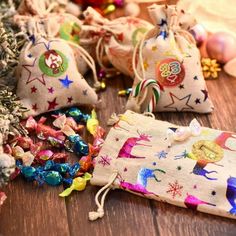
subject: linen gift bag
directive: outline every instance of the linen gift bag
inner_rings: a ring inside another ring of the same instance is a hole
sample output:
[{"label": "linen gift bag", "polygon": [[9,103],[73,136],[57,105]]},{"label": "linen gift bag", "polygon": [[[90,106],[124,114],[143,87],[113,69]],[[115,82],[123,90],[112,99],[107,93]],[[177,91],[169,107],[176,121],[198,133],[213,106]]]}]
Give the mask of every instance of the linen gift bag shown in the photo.
[{"label": "linen gift bag", "polygon": [[[124,115],[121,115],[119,120],[110,131],[103,145],[99,154],[95,160],[95,167],[91,181],[93,185],[105,186],[96,194],[96,203],[99,209],[95,212],[90,212],[89,219],[94,220],[104,215],[104,203],[106,195],[109,189],[116,188],[122,189],[138,195],[160,201],[164,201],[175,205],[217,215],[236,219],[236,135],[235,133],[212,129],[200,126],[196,119],[192,121],[188,127],[179,127],[173,124],[142,115],[131,111],[126,111]],[[99,197],[102,193],[101,203]]]},{"label": "linen gift bag", "polygon": [[[157,25],[156,29],[149,32],[146,35],[136,47],[133,60],[135,75],[135,80],[133,86],[133,92],[130,97],[126,107],[137,112],[142,112],[146,110],[151,111],[189,111],[203,113],[208,113],[213,110],[213,106],[208,94],[202,71],[200,60],[200,53],[191,34],[185,29],[189,28],[187,19],[191,20],[191,17],[184,17],[185,13],[174,6],[151,5],[148,9],[154,25]],[[138,66],[135,62],[136,54],[138,54]],[[185,24],[180,20],[185,18]]]},{"label": "linen gift bag", "polygon": [[106,55],[109,61],[116,69],[124,74],[128,75],[133,77],[132,58],[134,47],[139,40],[141,39],[145,32],[153,28],[153,25],[146,21],[138,18],[132,17],[121,17],[113,20],[109,20],[103,17],[95,10],[91,7],[88,7],[83,13],[86,23],[95,28],[92,31],[91,28],[83,29],[85,33],[89,34],[90,32],[91,37],[96,44],[96,54],[97,60],[100,66],[104,69],[110,71],[104,64],[103,61],[104,54]]},{"label": "linen gift bag", "polygon": [[[45,16],[37,15],[33,16],[16,14],[14,17],[14,22],[22,28],[27,29],[28,22],[33,19],[45,32],[49,31],[51,37],[56,37],[61,38],[65,40],[73,42],[78,45],[82,42],[87,40],[86,36],[81,35],[81,30],[83,26],[83,22],[76,17],[70,14],[64,13],[59,14],[55,13],[49,13]],[[88,65],[86,61],[85,61],[77,47],[70,45],[73,49],[76,60],[77,61],[78,69],[81,74],[85,74],[88,70]]]},{"label": "linen gift bag", "polygon": [[34,116],[46,112],[69,106],[84,104],[95,105],[97,102],[97,96],[95,92],[88,84],[78,70],[72,47],[70,45],[79,48],[79,49],[83,56],[90,64],[93,69],[93,71],[95,82],[95,86],[99,86],[99,82],[97,81],[95,63],[85,50],[72,42],[65,41],[65,40],[48,36],[43,37],[44,32],[38,33],[37,28],[40,32],[36,21],[35,23],[32,18],[30,24],[31,39],[22,50],[19,59],[19,65],[17,70],[18,80],[16,95],[20,98],[22,103],[29,111],[25,113],[25,116]]}]

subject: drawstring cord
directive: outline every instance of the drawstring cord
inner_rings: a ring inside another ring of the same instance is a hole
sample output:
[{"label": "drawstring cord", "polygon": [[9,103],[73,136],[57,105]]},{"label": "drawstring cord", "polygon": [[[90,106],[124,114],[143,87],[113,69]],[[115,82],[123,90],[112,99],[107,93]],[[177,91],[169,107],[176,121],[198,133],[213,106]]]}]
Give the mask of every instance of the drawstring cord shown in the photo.
[{"label": "drawstring cord", "polygon": [[77,48],[81,54],[82,57],[91,69],[93,73],[94,83],[94,87],[96,90],[100,89],[101,85],[99,81],[98,80],[97,76],[96,67],[95,63],[93,59],[85,49],[79,45],[74,43],[75,42],[67,41],[66,42],[73,46]]},{"label": "drawstring cord", "polygon": [[116,69],[114,68],[109,68],[104,65],[102,61],[103,56],[104,58],[105,52],[104,41],[104,37],[106,36],[101,36],[103,37],[100,37],[96,46],[96,55],[97,61],[100,67],[106,71],[107,72],[111,72],[109,73],[116,72]]},{"label": "drawstring cord", "polygon": [[[102,218],[104,215],[104,207],[105,199],[108,193],[111,188],[111,186],[115,180],[118,174],[118,172],[115,172],[110,176],[109,181],[107,184],[98,191],[95,197],[95,202],[97,206],[97,211],[93,211],[89,212],[89,219],[90,221],[94,221],[98,219],[98,218]],[[99,203],[99,199],[98,199],[101,194],[103,194],[101,198],[101,200]]]}]

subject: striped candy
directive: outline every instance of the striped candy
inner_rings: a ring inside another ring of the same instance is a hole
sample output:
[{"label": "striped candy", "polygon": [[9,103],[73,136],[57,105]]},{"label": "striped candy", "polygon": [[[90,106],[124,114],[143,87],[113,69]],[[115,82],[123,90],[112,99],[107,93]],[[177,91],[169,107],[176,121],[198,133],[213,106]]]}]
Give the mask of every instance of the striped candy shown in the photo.
[{"label": "striped candy", "polygon": [[157,82],[156,80],[152,79],[145,79],[138,83],[137,85],[132,93],[133,97],[137,97],[140,93],[142,93],[144,89],[152,89],[152,92],[153,94],[147,108],[148,113],[149,112],[153,112],[156,106],[160,96],[160,87]]}]

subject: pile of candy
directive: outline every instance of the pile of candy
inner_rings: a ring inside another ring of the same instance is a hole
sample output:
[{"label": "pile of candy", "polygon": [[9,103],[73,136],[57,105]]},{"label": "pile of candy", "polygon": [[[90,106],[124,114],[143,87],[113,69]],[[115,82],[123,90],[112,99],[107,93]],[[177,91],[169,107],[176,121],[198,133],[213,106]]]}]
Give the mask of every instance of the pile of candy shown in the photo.
[{"label": "pile of candy", "polygon": [[[52,113],[53,122],[52,123],[55,128],[45,124],[46,120],[46,117],[41,117],[38,122],[33,117],[29,117],[28,119],[21,122],[22,127],[27,130],[29,135],[17,135],[12,140],[8,140],[8,144],[4,146],[4,151],[15,158],[16,162],[15,172],[11,176],[11,180],[15,179],[18,175],[22,175],[27,181],[32,181],[38,184],[39,186],[45,183],[52,186],[56,186],[62,184],[64,184],[69,187],[59,195],[62,197],[68,196],[74,189],[80,191],[86,188],[86,182],[92,177],[89,173],[93,167],[93,159],[97,154],[100,149],[103,142],[104,130],[99,125],[95,111],[92,110],[91,115],[82,113],[77,107],[72,107],[67,110],[59,110]],[[93,143],[89,144],[80,136],[85,127],[93,137]],[[73,164],[68,163],[70,162],[68,152],[75,153],[78,158],[77,162]],[[1,195],[2,202],[6,197],[3,192]],[[31,135],[34,139],[30,137]]]}]

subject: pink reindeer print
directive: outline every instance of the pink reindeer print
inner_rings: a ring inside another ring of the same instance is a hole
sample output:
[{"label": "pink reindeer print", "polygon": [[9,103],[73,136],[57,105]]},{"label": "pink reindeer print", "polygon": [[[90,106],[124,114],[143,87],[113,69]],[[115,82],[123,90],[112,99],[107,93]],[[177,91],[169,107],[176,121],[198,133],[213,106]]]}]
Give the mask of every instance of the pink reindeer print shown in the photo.
[{"label": "pink reindeer print", "polygon": [[150,142],[150,140],[151,136],[144,134],[139,134],[138,130],[137,132],[139,135],[139,137],[131,137],[126,140],[119,152],[117,158],[128,158],[141,159],[146,157],[143,157],[132,155],[132,149],[136,146],[151,146],[149,145],[139,143],[139,141],[143,141]]}]

